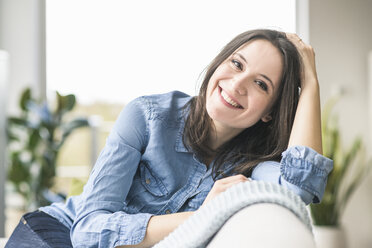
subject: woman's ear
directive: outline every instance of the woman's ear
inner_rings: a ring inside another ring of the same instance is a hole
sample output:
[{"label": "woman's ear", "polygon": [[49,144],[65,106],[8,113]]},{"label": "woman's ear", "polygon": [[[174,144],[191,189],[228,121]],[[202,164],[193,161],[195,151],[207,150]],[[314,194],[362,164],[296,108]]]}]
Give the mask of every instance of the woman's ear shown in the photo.
[{"label": "woman's ear", "polygon": [[270,122],[268,121],[272,120],[272,118],[270,114],[268,114],[260,119],[264,122]]}]

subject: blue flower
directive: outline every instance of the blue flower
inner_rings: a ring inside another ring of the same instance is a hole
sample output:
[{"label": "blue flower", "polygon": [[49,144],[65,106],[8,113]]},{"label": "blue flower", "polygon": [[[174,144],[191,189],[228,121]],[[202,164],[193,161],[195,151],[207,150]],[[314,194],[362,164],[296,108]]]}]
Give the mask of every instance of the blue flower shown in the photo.
[{"label": "blue flower", "polygon": [[35,114],[36,119],[38,119],[38,122],[51,123],[53,120],[53,118],[49,108],[47,104],[47,102],[43,102],[43,104],[39,105],[34,102],[29,102],[27,105],[27,106],[31,113]]}]

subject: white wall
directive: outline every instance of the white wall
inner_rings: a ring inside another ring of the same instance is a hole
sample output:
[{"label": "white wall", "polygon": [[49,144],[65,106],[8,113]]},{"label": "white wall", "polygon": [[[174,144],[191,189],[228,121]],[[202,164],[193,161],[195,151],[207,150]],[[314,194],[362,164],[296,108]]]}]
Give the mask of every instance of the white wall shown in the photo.
[{"label": "white wall", "polygon": [[[369,102],[368,106],[369,110],[368,114],[369,118],[368,127],[372,127],[372,48],[369,52],[368,57],[368,69],[367,67],[368,73],[368,98]],[[372,145],[372,130],[369,130],[369,147],[371,151]]]},{"label": "white wall", "polygon": [[36,96],[45,97],[45,11],[45,0],[0,0],[1,11],[0,14],[0,49],[6,50],[10,55],[9,75],[8,100],[8,112],[15,112],[18,108],[18,101],[21,91],[27,86],[32,87]]},{"label": "white wall", "polygon": [[[368,91],[368,71],[367,67],[368,53],[372,48],[372,1],[366,0],[309,0],[310,18],[310,41],[315,50],[316,54],[318,75],[321,86],[321,96],[323,104],[339,86],[345,90],[345,95],[335,109],[339,112],[341,131],[346,146],[357,135],[362,135],[365,143],[369,143],[371,128],[368,124],[370,111],[368,109],[369,100]],[[354,248],[372,247],[372,175],[370,174],[351,199],[343,217],[342,222],[347,232],[349,243],[349,248]]]},{"label": "white wall", "polygon": [[[7,81],[8,75],[8,54],[4,51],[0,50],[0,237],[5,237],[5,142],[6,144],[5,135],[5,101],[6,103],[5,94],[6,90],[5,89]],[[2,14],[3,10],[2,6],[2,2],[0,0],[0,44],[1,46],[2,34]]]},{"label": "white wall", "polygon": [[5,219],[5,215],[4,211],[5,207],[5,170],[6,172],[5,159],[6,154],[5,151],[6,142],[5,123],[5,108],[7,98],[6,93],[7,82],[8,76],[8,63],[9,55],[4,51],[0,50],[0,237],[4,236],[5,229],[4,227]]}]

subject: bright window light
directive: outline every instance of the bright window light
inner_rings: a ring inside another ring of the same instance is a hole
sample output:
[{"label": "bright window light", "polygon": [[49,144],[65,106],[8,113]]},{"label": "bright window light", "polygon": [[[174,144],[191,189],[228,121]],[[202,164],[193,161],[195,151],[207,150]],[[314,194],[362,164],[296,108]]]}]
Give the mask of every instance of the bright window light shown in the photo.
[{"label": "bright window light", "polygon": [[80,103],[89,103],[98,101],[112,103],[125,103],[141,95],[163,93],[174,90],[179,90],[194,96],[198,92],[199,76],[210,62],[228,41],[243,31],[256,28],[271,28],[288,32],[295,32],[295,0],[231,0],[227,1],[217,0],[189,0],[185,1],[165,0],[138,0],[134,1],[112,0],[48,0],[47,5],[47,83],[49,94],[57,90],[62,94],[71,93],[76,95]]}]

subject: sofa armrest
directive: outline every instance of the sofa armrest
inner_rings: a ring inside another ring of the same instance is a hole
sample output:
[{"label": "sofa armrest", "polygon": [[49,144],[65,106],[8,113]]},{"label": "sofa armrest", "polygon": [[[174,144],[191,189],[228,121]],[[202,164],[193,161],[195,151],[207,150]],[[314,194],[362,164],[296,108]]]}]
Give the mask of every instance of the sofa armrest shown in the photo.
[{"label": "sofa armrest", "polygon": [[8,240],[7,238],[0,238],[0,248],[4,248],[6,243]]}]

